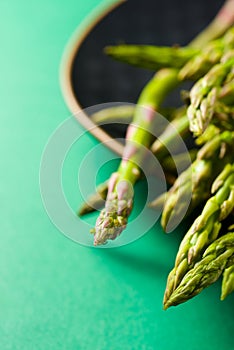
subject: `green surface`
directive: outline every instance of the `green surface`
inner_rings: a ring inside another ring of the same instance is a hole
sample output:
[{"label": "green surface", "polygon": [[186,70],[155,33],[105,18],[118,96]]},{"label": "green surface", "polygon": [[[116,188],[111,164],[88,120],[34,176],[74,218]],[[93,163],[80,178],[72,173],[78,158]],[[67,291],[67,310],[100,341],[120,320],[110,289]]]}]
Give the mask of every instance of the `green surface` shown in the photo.
[{"label": "green surface", "polygon": [[[233,348],[233,295],[223,302],[219,302],[220,284],[214,285],[192,300],[185,304],[167,311],[162,311],[162,300],[167,274],[172,266],[181,233],[165,236],[157,225],[145,236],[132,244],[116,249],[98,250],[83,247],[64,237],[51,223],[42,205],[38,183],[40,159],[48,137],[60,123],[68,117],[69,113],[61,95],[58,76],[60,62],[63,49],[70,35],[80,22],[99,2],[92,0],[80,1],[70,0],[33,2],[28,0],[20,1],[10,1],[2,0],[0,4],[1,52],[0,58],[1,80],[1,145],[0,149],[1,169],[0,196],[1,203],[0,288],[0,350],[68,350],[165,349],[229,349]],[[65,173],[70,171],[70,178],[76,176],[77,165],[92,146],[98,143],[93,138],[86,136],[77,158],[77,164],[67,161]],[[71,205],[75,204],[72,188],[75,182],[67,180],[65,186]]]}]

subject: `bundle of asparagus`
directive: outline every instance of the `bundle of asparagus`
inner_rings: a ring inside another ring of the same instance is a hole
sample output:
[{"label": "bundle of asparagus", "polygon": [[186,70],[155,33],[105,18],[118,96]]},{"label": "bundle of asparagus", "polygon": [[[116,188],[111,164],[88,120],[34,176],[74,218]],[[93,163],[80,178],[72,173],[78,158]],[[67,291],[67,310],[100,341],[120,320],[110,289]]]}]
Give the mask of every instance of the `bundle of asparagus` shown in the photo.
[{"label": "bundle of asparagus", "polygon": [[[119,168],[111,176],[109,180],[99,186],[96,194],[92,195],[79,211],[79,215],[83,215],[105,204],[92,231],[94,235],[94,245],[100,245],[119,236],[125,228],[133,207],[135,183],[143,176],[141,168],[146,156],[146,149],[151,150],[162,164],[167,180],[172,186],[168,191],[148,205],[154,208],[162,208],[162,226],[165,231],[172,230],[180,221],[182,216],[188,215],[197,207],[202,206],[201,212],[184,237],[179,248],[174,267],[168,277],[164,300],[164,308],[184,302],[201,292],[204,288],[213,283],[223,274],[221,300],[234,290],[234,236],[233,229],[227,230],[224,223],[233,219],[234,201],[234,29],[234,0],[228,0],[209,26],[185,47],[165,47],[130,45],[110,46],[104,49],[108,55],[122,62],[158,71],[143,89],[138,100],[136,107],[128,106],[114,107],[97,113],[92,118],[96,123],[120,121],[130,122],[126,136],[126,143]],[[154,130],[158,120],[158,111],[164,114],[162,104],[167,94],[187,78],[195,81],[191,91],[185,96],[187,105],[178,109],[170,108],[166,113],[170,124],[155,135]],[[195,137],[195,149],[191,149],[192,164],[188,166],[185,153],[173,155],[169,152],[171,143],[176,147],[175,137],[179,134],[184,138],[189,135]],[[186,169],[177,177],[176,165],[180,161]],[[191,193],[191,200],[188,204],[189,193]]]}]

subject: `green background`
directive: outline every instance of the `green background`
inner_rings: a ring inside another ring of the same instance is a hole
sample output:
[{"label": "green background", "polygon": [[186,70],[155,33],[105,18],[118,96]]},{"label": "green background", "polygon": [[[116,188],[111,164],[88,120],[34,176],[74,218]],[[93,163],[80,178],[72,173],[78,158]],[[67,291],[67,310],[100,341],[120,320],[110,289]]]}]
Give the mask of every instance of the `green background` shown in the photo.
[{"label": "green background", "polygon": [[[71,34],[77,26],[100,2],[96,0],[79,1],[75,0],[8,1],[0,0],[1,19],[0,23],[1,43],[0,65],[1,89],[1,138],[0,157],[1,161],[0,186],[1,211],[0,278],[0,346],[1,350],[90,349],[102,350],[111,349],[182,349],[230,349],[234,347],[233,332],[233,295],[223,302],[219,301],[221,283],[217,283],[189,302],[167,311],[162,311],[162,300],[167,275],[172,265],[183,229],[172,235],[164,235],[157,224],[142,238],[131,244],[120,248],[103,250],[83,247],[66,238],[50,221],[43,207],[39,189],[39,171],[41,155],[48,138],[58,125],[70,115],[63,99],[59,84],[59,66],[64,48]],[[77,165],[92,146],[98,143],[86,134],[75,163],[68,160],[65,170],[71,177],[76,176]],[[72,204],[77,204],[72,190],[74,183],[67,180],[65,186]]]}]

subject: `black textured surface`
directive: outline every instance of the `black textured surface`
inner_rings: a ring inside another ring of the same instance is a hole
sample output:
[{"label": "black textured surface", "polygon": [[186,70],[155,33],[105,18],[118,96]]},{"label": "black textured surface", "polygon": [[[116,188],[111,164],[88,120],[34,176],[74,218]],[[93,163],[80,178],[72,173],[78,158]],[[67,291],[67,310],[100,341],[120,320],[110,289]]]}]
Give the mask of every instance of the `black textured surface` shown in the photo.
[{"label": "black textured surface", "polygon": [[[128,0],[106,16],[103,20],[97,24],[82,44],[78,52],[74,62],[72,76],[72,82],[76,96],[83,107],[87,107],[106,102],[136,102],[138,96],[141,90],[153,73],[150,71],[129,66],[125,64],[114,61],[103,54],[103,48],[107,45],[123,42],[132,44],[137,43],[141,44],[172,45],[176,43],[183,45],[187,43],[209,23],[215,15],[223,3],[223,0],[165,0],[161,1],[157,0]],[[178,91],[170,96],[167,101],[167,105],[179,105],[179,100]],[[113,136],[122,136],[122,131],[112,128],[106,128]]]}]

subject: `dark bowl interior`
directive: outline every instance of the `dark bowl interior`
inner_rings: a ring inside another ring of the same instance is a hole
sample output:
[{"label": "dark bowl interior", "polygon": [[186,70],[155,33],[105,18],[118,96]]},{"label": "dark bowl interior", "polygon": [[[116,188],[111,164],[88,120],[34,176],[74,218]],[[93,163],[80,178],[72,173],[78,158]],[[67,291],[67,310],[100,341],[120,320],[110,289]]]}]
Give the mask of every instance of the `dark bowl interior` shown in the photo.
[{"label": "dark bowl interior", "polygon": [[[222,0],[205,1],[203,0],[166,0],[162,1],[156,0],[130,0],[123,3],[105,16],[87,35],[76,54],[73,64],[72,73],[72,85],[77,99],[83,108],[103,103],[110,102],[136,102],[140,92],[154,72],[143,69],[132,67],[125,64],[114,61],[110,58],[105,56],[103,52],[105,46],[119,43],[167,45],[179,44],[184,45],[187,43],[209,23],[223,4]],[[113,137],[123,137],[125,132],[125,126],[113,125],[110,126],[106,125],[102,127]],[[166,105],[180,105],[180,100],[177,90],[166,101]]]}]

